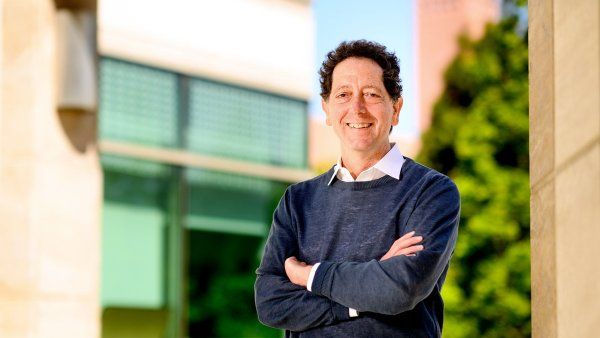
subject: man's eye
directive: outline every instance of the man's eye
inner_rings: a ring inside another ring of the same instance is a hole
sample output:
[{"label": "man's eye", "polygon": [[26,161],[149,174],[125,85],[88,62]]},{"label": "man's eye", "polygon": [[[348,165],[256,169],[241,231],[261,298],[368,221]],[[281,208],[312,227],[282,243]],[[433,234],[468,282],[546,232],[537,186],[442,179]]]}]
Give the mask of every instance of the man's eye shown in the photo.
[{"label": "man's eye", "polygon": [[340,93],[336,96],[339,98],[343,98],[348,96],[348,94],[346,93]]},{"label": "man's eye", "polygon": [[375,93],[366,93],[365,95],[368,97],[379,97],[379,95]]}]

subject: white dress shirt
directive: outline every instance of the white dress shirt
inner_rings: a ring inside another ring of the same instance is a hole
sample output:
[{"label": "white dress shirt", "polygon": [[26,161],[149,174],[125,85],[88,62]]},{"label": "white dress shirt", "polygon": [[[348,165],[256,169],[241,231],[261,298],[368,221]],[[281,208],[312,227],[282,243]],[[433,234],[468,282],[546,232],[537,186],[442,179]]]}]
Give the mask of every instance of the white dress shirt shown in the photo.
[{"label": "white dress shirt", "polygon": [[[334,167],[334,172],[328,183],[329,186],[335,178],[345,182],[360,182],[376,180],[387,175],[399,180],[401,169],[405,160],[400,150],[396,144],[392,142],[392,147],[385,156],[378,161],[375,165],[363,171],[362,171],[355,180],[348,170],[341,165],[341,157]],[[314,277],[320,263],[316,263],[311,269],[307,283],[307,290],[311,291]],[[355,309],[349,308],[350,317],[355,317],[359,315]]]}]

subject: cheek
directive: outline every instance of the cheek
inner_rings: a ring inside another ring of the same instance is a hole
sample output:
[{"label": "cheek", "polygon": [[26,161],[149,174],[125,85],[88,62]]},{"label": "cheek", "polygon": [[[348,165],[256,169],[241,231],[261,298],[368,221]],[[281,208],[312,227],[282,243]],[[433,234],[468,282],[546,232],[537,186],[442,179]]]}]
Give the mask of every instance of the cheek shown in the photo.
[{"label": "cheek", "polygon": [[393,115],[389,113],[388,112],[385,108],[380,106],[377,110],[373,110],[373,115],[379,122],[380,123],[388,123],[392,121],[393,119]]},{"label": "cheek", "polygon": [[334,111],[330,118],[331,118],[332,122],[336,123],[337,124],[342,124],[342,122],[344,119],[346,115],[346,110],[342,109],[338,109]]}]

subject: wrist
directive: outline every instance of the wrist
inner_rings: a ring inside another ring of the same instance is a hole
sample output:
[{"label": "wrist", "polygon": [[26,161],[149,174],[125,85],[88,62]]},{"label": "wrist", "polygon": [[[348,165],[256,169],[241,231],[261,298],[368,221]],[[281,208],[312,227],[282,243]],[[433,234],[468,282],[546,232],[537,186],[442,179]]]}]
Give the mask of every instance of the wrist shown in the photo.
[{"label": "wrist", "polygon": [[306,265],[306,266],[302,268],[301,279],[302,279],[301,282],[303,287],[307,287],[307,286],[312,268],[314,266],[310,265]]},{"label": "wrist", "polygon": [[306,287],[308,291],[311,291],[312,293],[312,285],[316,271],[318,268],[320,264],[321,263],[316,263],[316,264],[312,266],[310,271]]}]

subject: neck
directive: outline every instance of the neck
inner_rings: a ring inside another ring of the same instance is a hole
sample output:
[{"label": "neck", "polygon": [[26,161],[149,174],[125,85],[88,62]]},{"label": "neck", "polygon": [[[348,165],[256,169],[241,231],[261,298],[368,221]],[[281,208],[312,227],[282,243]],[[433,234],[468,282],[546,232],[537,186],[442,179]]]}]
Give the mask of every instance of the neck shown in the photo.
[{"label": "neck", "polygon": [[374,151],[370,152],[362,152],[345,149],[342,148],[342,154],[341,158],[342,166],[348,170],[354,179],[363,171],[374,165],[382,158],[388,153],[391,148],[390,142],[387,142]]}]

